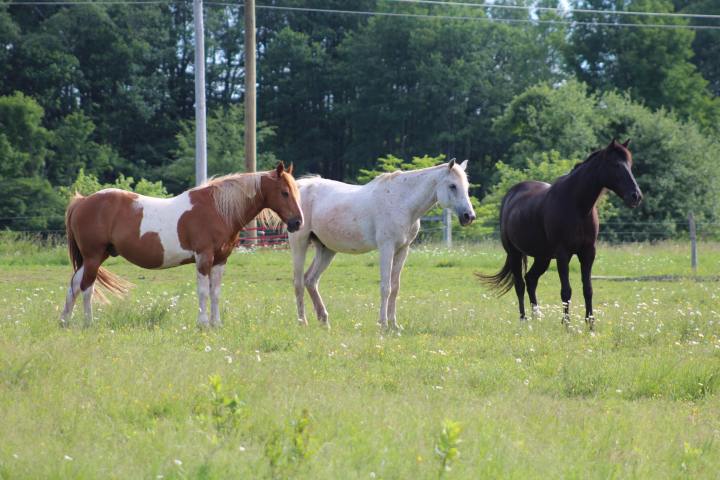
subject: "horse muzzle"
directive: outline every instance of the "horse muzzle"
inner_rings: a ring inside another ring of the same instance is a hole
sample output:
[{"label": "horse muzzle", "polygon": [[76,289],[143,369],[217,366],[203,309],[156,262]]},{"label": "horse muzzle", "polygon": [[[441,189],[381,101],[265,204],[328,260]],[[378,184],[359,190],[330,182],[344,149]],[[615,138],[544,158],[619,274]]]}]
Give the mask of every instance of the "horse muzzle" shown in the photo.
[{"label": "horse muzzle", "polygon": [[640,203],[643,197],[643,196],[639,189],[634,191],[627,195],[623,199],[625,204],[630,208],[636,208]]},{"label": "horse muzzle", "polygon": [[298,230],[299,230],[302,225],[302,219],[300,218],[293,218],[295,219],[291,219],[286,222],[287,226],[287,230],[292,233]]},{"label": "horse muzzle", "polygon": [[462,213],[458,212],[458,216],[461,226],[466,226],[471,224],[476,218],[474,212],[470,211],[466,211]]}]

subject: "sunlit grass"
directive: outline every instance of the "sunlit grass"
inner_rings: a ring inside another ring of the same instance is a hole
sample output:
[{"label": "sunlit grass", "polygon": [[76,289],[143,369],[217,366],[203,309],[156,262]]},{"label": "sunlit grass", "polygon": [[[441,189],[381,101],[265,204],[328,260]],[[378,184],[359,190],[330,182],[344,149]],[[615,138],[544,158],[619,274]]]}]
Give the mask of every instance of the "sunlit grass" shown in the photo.
[{"label": "sunlit grass", "polygon": [[[0,255],[0,478],[437,478],[441,473],[446,478],[673,478],[716,478],[720,465],[720,282],[709,280],[720,272],[720,245],[701,244],[699,275],[709,281],[692,281],[686,244],[600,246],[595,275],[625,278],[629,281],[595,280],[597,332],[591,335],[584,326],[578,264],[572,262],[573,324],[568,332],[560,324],[559,283],[554,268],[540,279],[539,297],[544,316],[520,325],[514,294],[496,299],[474,282],[473,271],[494,272],[503,264],[501,248],[491,243],[446,250],[424,245],[411,252],[399,297],[399,321],[405,328],[400,337],[378,330],[376,323],[379,296],[377,255],[338,256],[320,283],[333,328],[321,329],[309,311],[310,327],[297,327],[288,250],[233,255],[226,272],[222,295],[224,328],[213,332],[195,329],[196,301],[192,265],[164,271],[141,270],[113,258],[108,267],[136,285],[127,299],[96,307],[96,324],[85,330],[79,307],[68,331],[56,326],[70,273],[62,246],[3,245]],[[459,455],[445,472],[436,450],[446,420],[460,423]],[[677,281],[637,281],[632,278],[669,275]]]}]

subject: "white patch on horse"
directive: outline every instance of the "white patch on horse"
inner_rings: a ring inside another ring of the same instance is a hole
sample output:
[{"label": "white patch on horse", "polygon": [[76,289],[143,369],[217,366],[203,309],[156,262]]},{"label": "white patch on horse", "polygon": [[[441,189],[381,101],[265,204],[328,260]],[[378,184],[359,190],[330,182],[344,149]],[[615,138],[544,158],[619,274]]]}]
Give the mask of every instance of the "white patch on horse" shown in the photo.
[{"label": "white patch on horse", "polygon": [[140,196],[135,200],[135,206],[142,210],[142,217],[139,236],[149,233],[157,233],[163,249],[163,262],[160,268],[166,268],[176,266],[193,257],[194,252],[182,248],[178,234],[178,223],[181,216],[192,208],[188,192],[185,192],[177,196],[169,199]]}]

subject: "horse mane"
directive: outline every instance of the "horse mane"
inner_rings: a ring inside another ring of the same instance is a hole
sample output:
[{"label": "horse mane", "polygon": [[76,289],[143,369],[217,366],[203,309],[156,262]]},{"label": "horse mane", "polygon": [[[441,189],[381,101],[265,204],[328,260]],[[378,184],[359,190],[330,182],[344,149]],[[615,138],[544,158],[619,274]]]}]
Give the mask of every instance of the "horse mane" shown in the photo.
[{"label": "horse mane", "polygon": [[572,169],[571,172],[573,172],[580,167],[588,163],[592,160],[596,158],[601,153],[605,151],[605,149],[600,149],[593,152],[584,160],[575,164]]},{"label": "horse mane", "polygon": [[[603,148],[599,149],[593,152],[584,160],[575,164],[570,172],[574,172],[578,168],[588,163],[598,157],[600,154],[605,153],[611,150],[610,146]],[[623,152],[627,154],[629,151],[625,146],[621,144],[617,144],[614,148],[619,148]]]},{"label": "horse mane", "polygon": [[381,183],[392,179],[402,174],[406,174],[422,172],[440,168],[441,167],[447,168],[447,164],[442,163],[437,165],[432,166],[418,169],[406,170],[394,170],[396,171],[382,173],[377,176],[371,180],[368,184],[376,182]]},{"label": "horse mane", "polygon": [[[237,219],[245,219],[247,211],[251,206],[257,195],[261,193],[261,173],[234,173],[228,175],[210,178],[202,187],[213,187],[213,199],[218,212],[228,225],[233,225]],[[272,210],[265,208],[255,217],[263,224],[269,226],[277,226],[283,222]]]},{"label": "horse mane", "polygon": [[387,172],[380,174],[374,178],[369,182],[367,183],[371,183],[375,182],[379,183],[387,181],[395,177],[404,172],[404,171],[400,170],[396,170],[392,172]]}]

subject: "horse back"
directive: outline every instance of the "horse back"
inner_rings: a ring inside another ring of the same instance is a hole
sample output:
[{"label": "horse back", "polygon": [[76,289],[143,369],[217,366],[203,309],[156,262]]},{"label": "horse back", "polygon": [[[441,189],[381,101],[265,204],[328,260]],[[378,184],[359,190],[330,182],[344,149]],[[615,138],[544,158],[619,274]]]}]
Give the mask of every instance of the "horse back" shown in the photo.
[{"label": "horse back", "polygon": [[513,248],[518,250],[522,253],[533,257],[537,256],[552,255],[551,249],[545,230],[545,211],[544,207],[550,187],[549,183],[534,181],[524,181],[513,186],[502,199],[500,211],[501,231],[502,242],[506,249]]}]

